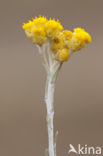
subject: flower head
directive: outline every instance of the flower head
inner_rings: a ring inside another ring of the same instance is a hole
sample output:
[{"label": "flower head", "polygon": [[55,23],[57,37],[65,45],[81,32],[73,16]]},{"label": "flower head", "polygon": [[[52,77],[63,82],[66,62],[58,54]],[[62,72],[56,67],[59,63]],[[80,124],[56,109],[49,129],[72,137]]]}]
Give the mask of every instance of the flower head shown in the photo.
[{"label": "flower head", "polygon": [[60,49],[63,49],[64,45],[64,37],[62,32],[57,33],[52,39],[51,42],[51,47],[50,45],[51,50],[55,53]]},{"label": "flower head", "polygon": [[68,30],[64,30],[64,31],[57,33],[53,38],[51,42],[51,50],[52,48],[53,52],[56,52],[60,49],[68,48],[69,50],[69,42],[73,35],[73,33],[72,32]]},{"label": "flower head", "polygon": [[70,49],[74,51],[80,50],[80,49],[84,48],[86,44],[91,42],[91,36],[83,29],[79,28],[75,28],[74,31],[73,35],[70,42]]},{"label": "flower head", "polygon": [[65,48],[66,49],[62,49],[58,50],[58,51],[55,56],[55,60],[60,61],[58,62],[63,62],[68,60],[69,56],[69,50]]},{"label": "flower head", "polygon": [[65,40],[69,40],[68,41],[71,39],[73,35],[72,31],[66,30],[65,30],[62,32],[65,38]]},{"label": "flower head", "polygon": [[46,40],[46,34],[43,27],[40,26],[36,27],[38,26],[34,27],[33,28],[32,30],[34,35],[33,39],[33,43],[40,45],[44,43]]},{"label": "flower head", "polygon": [[28,20],[30,21],[27,23],[23,23],[23,24],[22,28],[24,29],[26,34],[29,39],[31,39],[33,35],[32,30],[34,23],[33,25],[33,21]]},{"label": "flower head", "polygon": [[63,28],[64,27],[60,24],[59,20],[55,21],[55,19],[52,19],[50,18],[45,25],[45,30],[48,37],[53,37],[56,33],[60,32]]}]

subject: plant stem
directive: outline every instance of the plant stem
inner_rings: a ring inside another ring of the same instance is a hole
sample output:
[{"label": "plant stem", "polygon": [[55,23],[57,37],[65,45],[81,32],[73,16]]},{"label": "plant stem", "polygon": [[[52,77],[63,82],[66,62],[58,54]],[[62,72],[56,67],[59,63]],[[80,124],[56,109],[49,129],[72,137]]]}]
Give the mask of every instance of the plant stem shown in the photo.
[{"label": "plant stem", "polygon": [[55,155],[54,150],[54,132],[53,125],[54,111],[53,103],[54,99],[54,93],[55,81],[52,81],[53,74],[52,76],[52,74],[47,77],[47,81],[45,95],[45,100],[47,112],[47,122],[48,136],[48,148],[49,156],[53,156]]},{"label": "plant stem", "polygon": [[47,76],[47,79],[45,91],[45,100],[47,112],[47,119],[46,117],[47,122],[48,136],[48,150],[49,156],[56,156],[56,143],[58,132],[57,130],[55,137],[55,141],[54,138],[54,129],[53,125],[54,113],[54,96],[55,82],[59,71],[62,65],[62,63],[58,63],[58,65],[57,63],[55,67],[54,64],[52,67],[51,65],[50,72]]},{"label": "plant stem", "polygon": [[[50,50],[49,44],[45,44],[41,47],[39,47],[39,50],[41,55],[42,61],[47,73],[47,78],[45,92],[45,100],[47,112],[47,116],[46,120],[47,120],[48,138],[48,149],[46,151],[46,156],[56,156],[56,140],[58,133],[59,132],[56,132],[55,139],[54,141],[54,129],[53,125],[54,113],[54,94],[55,82],[59,71],[62,65],[63,64],[54,60],[53,62],[53,56]],[[47,50],[48,58],[46,54],[46,49],[47,47]]]}]

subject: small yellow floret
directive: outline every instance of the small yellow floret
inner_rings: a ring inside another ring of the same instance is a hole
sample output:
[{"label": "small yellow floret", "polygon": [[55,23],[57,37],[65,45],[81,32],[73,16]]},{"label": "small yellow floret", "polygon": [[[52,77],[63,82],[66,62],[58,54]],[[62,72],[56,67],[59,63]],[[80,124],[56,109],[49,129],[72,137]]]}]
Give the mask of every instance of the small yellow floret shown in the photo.
[{"label": "small yellow floret", "polygon": [[39,26],[38,27],[34,27],[32,31],[33,31],[34,37],[33,38],[33,42],[36,44],[42,45],[46,40],[46,34],[43,27]]},{"label": "small yellow floret", "polygon": [[76,33],[85,32],[85,30],[81,28],[74,28],[74,32]]},{"label": "small yellow floret", "polygon": [[33,26],[33,21],[29,20],[29,22],[27,23],[23,23],[22,29],[23,28],[25,30],[29,29],[30,31]]},{"label": "small yellow floret", "polygon": [[30,21],[27,23],[23,23],[22,29],[23,28],[24,29],[26,34],[29,39],[31,39],[33,35],[32,32],[33,25],[33,21],[28,20]]},{"label": "small yellow floret", "polygon": [[40,17],[35,17],[35,19],[33,19],[33,22],[35,26],[39,25],[40,26],[44,26],[47,21],[47,18],[43,16],[38,16]]},{"label": "small yellow floret", "polygon": [[66,49],[62,49],[58,50],[58,51],[55,56],[55,60],[60,61],[58,62],[62,62],[67,61],[70,55],[69,52],[69,50],[65,48]]},{"label": "small yellow floret", "polygon": [[90,33],[88,33],[83,29],[79,28],[75,28],[74,31],[73,36],[70,41],[70,45],[69,46],[71,50],[76,51],[81,49],[85,47],[86,44],[91,42],[91,36],[88,34]]},{"label": "small yellow floret", "polygon": [[60,32],[63,28],[63,27],[58,20],[56,21],[53,19],[54,20],[50,19],[46,22],[45,26],[45,30],[48,37],[53,37],[56,33]]}]

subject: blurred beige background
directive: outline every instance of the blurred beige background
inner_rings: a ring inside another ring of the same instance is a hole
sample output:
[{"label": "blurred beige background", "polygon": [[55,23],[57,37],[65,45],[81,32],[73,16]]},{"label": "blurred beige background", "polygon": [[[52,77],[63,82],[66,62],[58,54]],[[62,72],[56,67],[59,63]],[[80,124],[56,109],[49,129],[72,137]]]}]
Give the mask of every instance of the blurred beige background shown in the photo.
[{"label": "blurred beige background", "polygon": [[47,137],[45,117],[46,115],[46,110],[44,100],[45,75],[45,71],[42,67],[40,57],[37,50],[31,42],[26,37],[21,27],[23,22],[27,22],[27,20],[40,14],[42,14],[48,17],[52,17],[59,18],[65,28],[71,30],[75,27],[83,27],[91,34],[93,39],[92,44],[88,45],[87,48],[75,54],[70,60],[70,61],[64,64],[57,81],[55,95],[55,132],[58,128],[59,134],[57,145],[57,156],[68,156],[69,145],[71,142],[75,147],[80,143],[83,145],[103,146],[103,16],[103,0],[7,0],[1,0],[0,3],[0,78],[0,156],[37,156],[35,155],[43,156],[45,148],[47,147]]}]

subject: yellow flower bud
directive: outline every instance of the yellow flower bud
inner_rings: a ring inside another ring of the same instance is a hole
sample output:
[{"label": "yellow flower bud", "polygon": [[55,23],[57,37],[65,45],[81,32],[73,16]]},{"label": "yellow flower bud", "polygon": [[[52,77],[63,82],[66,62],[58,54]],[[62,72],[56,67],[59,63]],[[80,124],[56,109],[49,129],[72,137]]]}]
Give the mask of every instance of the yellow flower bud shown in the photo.
[{"label": "yellow flower bud", "polygon": [[65,48],[69,48],[69,43],[73,35],[73,33],[72,32],[68,30],[64,30],[62,33],[64,37],[63,36],[64,40],[64,44]]},{"label": "yellow flower bud", "polygon": [[51,47],[50,45],[51,50],[55,53],[60,49],[63,49],[64,45],[64,43],[63,34],[60,32],[58,33],[52,38],[51,43]]},{"label": "yellow flower bud", "polygon": [[29,39],[32,39],[33,35],[32,31],[33,25],[33,21],[28,20],[30,21],[27,23],[23,23],[22,29],[23,28],[24,29],[26,34]]},{"label": "yellow flower bud", "polygon": [[73,34],[72,32],[68,30],[65,30],[62,32],[65,38],[65,40],[70,40],[72,38]]},{"label": "yellow flower bud", "polygon": [[46,23],[45,26],[45,30],[48,37],[51,37],[55,36],[56,33],[60,32],[63,28],[63,27],[58,20],[56,22],[55,19],[51,20],[53,19],[49,19]]},{"label": "yellow flower bud", "polygon": [[58,51],[55,56],[55,60],[60,61],[58,62],[62,62],[67,61],[70,55],[69,54],[69,50],[65,48],[66,49],[62,49],[58,50]]},{"label": "yellow flower bud", "polygon": [[46,41],[46,34],[43,27],[39,26],[35,27],[34,27],[32,31],[33,31],[34,36],[33,39],[33,43],[41,45]]},{"label": "yellow flower bud", "polygon": [[73,37],[71,38],[69,46],[71,50],[75,51],[80,50],[85,47],[86,44],[91,42],[91,36],[83,29],[79,28],[75,28],[74,30]]}]

